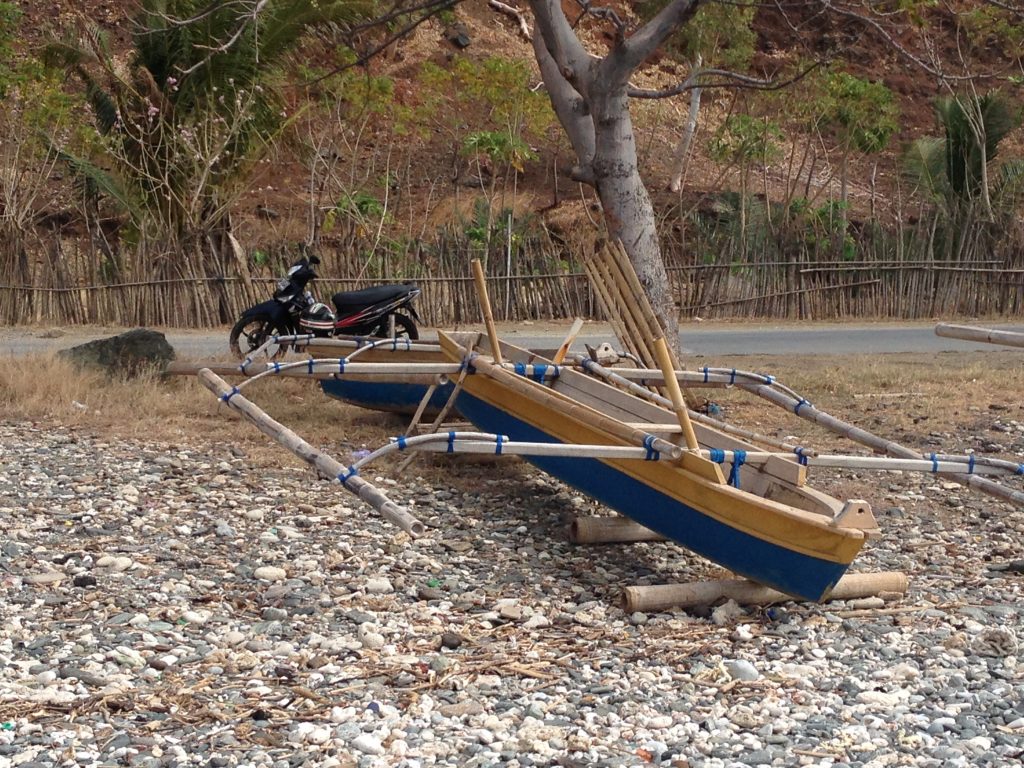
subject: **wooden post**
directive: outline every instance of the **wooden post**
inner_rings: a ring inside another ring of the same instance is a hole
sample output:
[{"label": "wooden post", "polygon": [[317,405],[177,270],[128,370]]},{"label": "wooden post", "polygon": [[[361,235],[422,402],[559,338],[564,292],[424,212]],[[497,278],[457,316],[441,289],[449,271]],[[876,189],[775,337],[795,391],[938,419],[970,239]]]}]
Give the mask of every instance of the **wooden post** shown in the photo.
[{"label": "wooden post", "polygon": [[327,476],[336,479],[349,491],[378,510],[383,517],[415,537],[422,535],[425,529],[423,523],[414,517],[404,508],[397,505],[372,484],[357,475],[349,475],[349,470],[330,456],[317,450],[295,433],[277,422],[230,386],[225,381],[208,369],[201,369],[197,375],[205,387],[215,394],[232,409],[237,411],[264,433]]},{"label": "wooden post", "polygon": [[486,329],[490,341],[492,358],[499,366],[503,363],[498,336],[496,331],[486,285],[485,277],[481,263],[479,259],[472,259],[472,266],[479,302],[480,302]]},{"label": "wooden post", "polygon": [[[751,605],[762,605],[796,600],[795,598],[760,584],[745,580],[733,579],[665,585],[626,587],[622,593],[622,607],[627,612],[657,612],[677,607],[685,608],[711,604],[723,599],[731,599],[740,604]],[[902,572],[878,572],[880,573],[848,574],[841,578],[824,600],[863,598],[884,593],[905,594],[908,588],[908,577]]]}]

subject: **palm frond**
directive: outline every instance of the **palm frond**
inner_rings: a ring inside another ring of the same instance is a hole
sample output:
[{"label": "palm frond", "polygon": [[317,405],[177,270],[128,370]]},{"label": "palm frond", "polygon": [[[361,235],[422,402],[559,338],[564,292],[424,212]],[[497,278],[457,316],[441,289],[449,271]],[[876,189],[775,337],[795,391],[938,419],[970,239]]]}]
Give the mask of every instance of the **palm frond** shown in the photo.
[{"label": "palm frond", "polygon": [[948,189],[948,179],[946,175],[946,140],[934,137],[925,137],[915,141],[908,146],[903,157],[905,173],[908,180],[931,199],[939,201],[946,197]]}]

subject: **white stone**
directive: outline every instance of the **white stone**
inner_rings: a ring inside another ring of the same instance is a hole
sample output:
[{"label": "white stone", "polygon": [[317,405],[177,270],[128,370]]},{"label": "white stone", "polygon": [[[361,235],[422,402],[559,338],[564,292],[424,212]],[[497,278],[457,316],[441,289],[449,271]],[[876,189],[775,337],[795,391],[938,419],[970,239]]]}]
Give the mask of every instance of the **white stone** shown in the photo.
[{"label": "white stone", "polygon": [[372,735],[364,733],[355,738],[351,743],[352,747],[366,754],[373,755],[380,755],[384,754],[384,749],[379,739]]},{"label": "white stone", "polygon": [[261,580],[270,581],[279,581],[284,580],[287,576],[287,572],[282,568],[274,566],[262,566],[255,569],[253,573],[254,577]]},{"label": "white stone", "polygon": [[395,591],[393,586],[389,579],[382,577],[368,578],[365,585],[365,591],[369,594],[384,594],[391,593]]}]

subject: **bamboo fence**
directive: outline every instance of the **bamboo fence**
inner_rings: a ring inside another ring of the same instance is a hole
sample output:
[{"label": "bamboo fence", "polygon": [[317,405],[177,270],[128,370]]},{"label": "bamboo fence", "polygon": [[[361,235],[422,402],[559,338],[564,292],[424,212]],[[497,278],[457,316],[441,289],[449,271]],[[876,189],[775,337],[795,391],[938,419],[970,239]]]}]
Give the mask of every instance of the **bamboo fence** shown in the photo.
[{"label": "bamboo fence", "polygon": [[[1024,264],[1019,253],[970,261],[874,258],[870,252],[857,261],[734,259],[727,253],[708,263],[690,264],[685,249],[665,247],[669,276],[681,318],[749,318],[836,319],[859,317],[914,319],[941,316],[1013,317],[1024,313]],[[554,240],[533,238],[522,243],[514,258],[508,258],[498,243],[486,254],[461,240],[443,237],[429,246],[407,246],[405,252],[367,259],[357,253],[323,253],[322,275],[311,288],[325,302],[333,293],[392,282],[416,282],[423,291],[415,307],[427,325],[448,326],[478,322],[479,307],[469,265],[472,258],[482,259],[495,320],[509,322],[577,317],[605,320],[580,254],[569,255]],[[0,273],[0,323],[7,325],[38,324],[98,324],[124,326],[208,327],[232,323],[246,307],[269,297],[288,260],[283,256],[257,276],[181,276],[104,281],[88,264],[88,253],[60,254],[60,260],[47,256],[18,278]]]}]

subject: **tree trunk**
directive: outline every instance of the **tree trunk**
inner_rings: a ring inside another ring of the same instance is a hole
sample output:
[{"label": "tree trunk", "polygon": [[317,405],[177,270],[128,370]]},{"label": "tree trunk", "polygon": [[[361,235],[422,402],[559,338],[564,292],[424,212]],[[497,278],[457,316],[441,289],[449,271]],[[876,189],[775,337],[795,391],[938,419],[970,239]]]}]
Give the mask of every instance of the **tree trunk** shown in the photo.
[{"label": "tree trunk", "polygon": [[625,87],[611,88],[599,79],[589,91],[595,129],[595,152],[592,166],[595,186],[601,201],[609,236],[621,240],[665,332],[668,342],[678,348],[678,313],[661,252],[653,206],[639,172],[636,146]]}]

